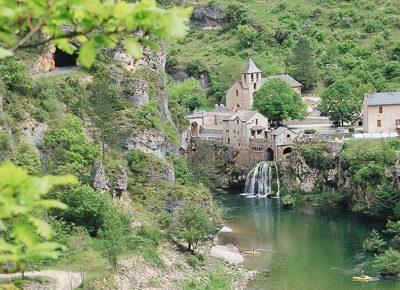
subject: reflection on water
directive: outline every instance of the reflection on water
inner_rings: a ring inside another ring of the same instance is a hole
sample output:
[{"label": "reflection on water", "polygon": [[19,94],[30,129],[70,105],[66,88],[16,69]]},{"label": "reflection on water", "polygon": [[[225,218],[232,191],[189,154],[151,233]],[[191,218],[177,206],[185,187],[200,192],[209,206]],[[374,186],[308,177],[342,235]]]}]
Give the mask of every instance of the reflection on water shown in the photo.
[{"label": "reflection on water", "polygon": [[238,246],[241,251],[257,249],[263,253],[259,256],[245,258],[245,265],[249,268],[263,273],[249,285],[249,289],[270,289],[274,290],[331,289],[400,289],[400,281],[382,281],[363,284],[351,281],[351,276],[360,275],[362,269],[367,273],[371,273],[370,263],[371,257],[364,255],[361,251],[362,242],[373,228],[380,228],[378,225],[338,210],[322,211],[306,204],[299,204],[295,210],[287,211],[281,210],[279,200],[263,199],[247,199],[243,197],[230,195],[219,198],[223,206],[227,225],[233,229],[234,233],[224,233],[219,236],[220,244],[232,243]]}]

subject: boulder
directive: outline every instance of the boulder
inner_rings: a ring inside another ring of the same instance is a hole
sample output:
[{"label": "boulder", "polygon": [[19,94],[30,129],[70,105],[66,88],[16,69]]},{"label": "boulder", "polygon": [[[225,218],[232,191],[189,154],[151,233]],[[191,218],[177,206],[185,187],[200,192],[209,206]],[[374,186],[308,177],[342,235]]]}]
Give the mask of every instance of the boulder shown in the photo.
[{"label": "boulder", "polygon": [[244,262],[244,258],[240,253],[238,248],[237,250],[237,247],[226,245],[216,245],[211,248],[210,256],[211,255],[212,256],[223,260],[230,264],[236,265],[240,264]]},{"label": "boulder", "polygon": [[104,167],[102,161],[98,160],[95,160],[93,166],[93,176],[94,174],[93,181],[93,188],[97,190],[104,191],[106,191],[110,189],[109,182],[105,174]]}]

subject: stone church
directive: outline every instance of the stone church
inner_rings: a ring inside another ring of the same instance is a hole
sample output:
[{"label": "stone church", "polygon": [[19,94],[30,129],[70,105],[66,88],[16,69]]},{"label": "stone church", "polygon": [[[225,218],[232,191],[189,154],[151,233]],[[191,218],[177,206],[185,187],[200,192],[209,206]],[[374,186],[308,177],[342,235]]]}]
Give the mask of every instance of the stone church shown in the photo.
[{"label": "stone church", "polygon": [[270,80],[275,78],[279,78],[290,86],[298,93],[301,95],[301,89],[302,85],[292,77],[286,74],[266,77],[262,77],[262,72],[255,64],[252,59],[249,59],[245,67],[240,80],[238,80],[231,86],[226,95],[226,103],[228,111],[248,110],[252,110],[253,100],[253,96],[264,84]]}]

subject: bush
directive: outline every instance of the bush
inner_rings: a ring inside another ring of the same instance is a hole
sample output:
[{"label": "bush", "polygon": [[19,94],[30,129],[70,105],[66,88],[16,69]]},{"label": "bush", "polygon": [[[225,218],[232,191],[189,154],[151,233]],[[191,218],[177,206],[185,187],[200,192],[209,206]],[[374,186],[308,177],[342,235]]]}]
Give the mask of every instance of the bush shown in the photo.
[{"label": "bush", "polygon": [[22,141],[17,147],[14,156],[14,163],[28,171],[29,174],[34,175],[39,175],[41,172],[41,165],[39,155],[37,151],[32,145],[25,141]]},{"label": "bush", "polygon": [[349,133],[354,133],[355,132],[355,128],[353,127],[349,127],[348,129]]},{"label": "bush", "polygon": [[306,134],[315,134],[316,132],[316,130],[314,129],[307,129],[303,132]]},{"label": "bush", "polygon": [[188,166],[185,159],[180,155],[171,155],[171,159],[172,159],[174,165],[175,177],[177,181],[184,185],[194,184],[195,180],[194,175],[193,175]]},{"label": "bush", "polygon": [[241,47],[246,48],[254,46],[258,39],[258,33],[256,29],[249,25],[238,25],[237,30],[237,34],[239,39],[239,43]]},{"label": "bush", "polygon": [[389,220],[386,225],[386,230],[385,232],[395,237],[400,237],[400,221],[394,222]]},{"label": "bush", "polygon": [[322,170],[327,170],[331,168],[332,164],[331,160],[327,157],[324,154],[324,147],[319,145],[307,145],[302,148],[302,153],[305,160],[306,164],[314,168],[316,168]]},{"label": "bush", "polygon": [[386,179],[386,177],[385,168],[382,166],[373,164],[369,164],[362,167],[357,171],[354,179],[357,184],[363,187],[370,186],[376,186],[376,185],[385,183]]},{"label": "bush", "polygon": [[217,229],[217,226],[210,213],[206,209],[202,207],[196,202],[191,199],[187,199],[178,209],[178,215],[179,215],[174,228],[173,231],[177,237],[186,241],[188,245],[188,249],[194,253],[199,243],[200,242],[206,240],[210,235],[215,233]]},{"label": "bush", "polygon": [[204,265],[204,261],[204,257],[202,257],[203,259],[199,258],[199,256],[198,255],[190,254],[187,258],[187,262],[192,268],[197,269],[198,269]]},{"label": "bush", "polygon": [[390,249],[381,254],[374,259],[373,264],[374,269],[376,269],[381,275],[386,276],[394,276],[400,274],[400,252],[394,249],[390,248]]},{"label": "bush", "polygon": [[296,205],[295,204],[296,200],[290,195],[286,195],[284,196],[283,196],[281,200],[282,202],[283,207],[287,209],[292,208]]},{"label": "bush", "polygon": [[110,202],[108,195],[96,192],[90,187],[86,185],[76,187],[72,188],[66,192],[59,192],[55,194],[57,199],[68,205],[68,210],[61,212],[56,212],[57,216],[70,223],[86,228],[92,236],[96,236],[99,230],[107,219],[113,217],[118,216],[118,212]]},{"label": "bush", "polygon": [[26,71],[26,67],[24,62],[11,59],[5,61],[0,64],[0,77],[3,81],[7,89],[18,92],[22,94],[28,94],[31,88],[32,84],[32,79],[27,75]]},{"label": "bush", "polygon": [[376,253],[381,252],[383,251],[383,247],[387,244],[386,243],[381,237],[379,233],[374,229],[370,234],[368,238],[365,240],[364,241],[362,245],[364,251],[367,252]]}]

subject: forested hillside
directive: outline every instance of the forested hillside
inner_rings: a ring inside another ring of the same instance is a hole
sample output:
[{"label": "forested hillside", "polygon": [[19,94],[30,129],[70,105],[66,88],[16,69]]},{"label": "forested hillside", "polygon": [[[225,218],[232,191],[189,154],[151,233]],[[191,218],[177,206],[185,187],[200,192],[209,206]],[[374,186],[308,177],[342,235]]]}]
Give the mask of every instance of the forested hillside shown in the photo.
[{"label": "forested hillside", "polygon": [[[187,75],[197,77],[204,75],[210,78],[211,85],[208,92],[209,99],[221,100],[227,89],[238,76],[248,58],[252,58],[264,74],[282,74],[287,72],[302,82],[308,93],[319,93],[337,80],[345,79],[360,93],[371,91],[394,91],[399,90],[400,67],[399,63],[400,13],[400,1],[372,1],[368,0],[346,1],[299,0],[273,1],[250,0],[246,1],[215,1],[167,1],[196,7],[192,19],[192,30],[185,40],[169,45],[168,70],[177,80]],[[307,78],[303,78],[296,67],[311,55],[316,65],[310,65]],[[310,50],[302,43],[298,44],[299,39],[307,40]]]}]

